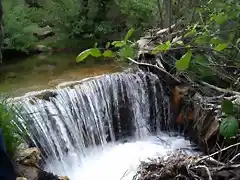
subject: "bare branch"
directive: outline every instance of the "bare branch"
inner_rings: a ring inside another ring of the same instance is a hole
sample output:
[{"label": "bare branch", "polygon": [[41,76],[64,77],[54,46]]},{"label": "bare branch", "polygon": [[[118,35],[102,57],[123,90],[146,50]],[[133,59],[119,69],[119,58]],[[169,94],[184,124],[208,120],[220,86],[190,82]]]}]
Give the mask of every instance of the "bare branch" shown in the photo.
[{"label": "bare branch", "polygon": [[240,92],[233,91],[221,88],[218,87],[210,84],[203,81],[200,81],[200,83],[204,85],[209,87],[210,88],[218,91],[224,93],[228,93],[240,96]]},{"label": "bare branch", "polygon": [[142,65],[150,67],[153,67],[157,69],[167,75],[176,82],[179,83],[181,83],[181,81],[169,73],[164,69],[159,67],[156,65],[154,65],[147,63],[138,62],[133,59],[129,57],[128,56],[128,60],[129,60],[134,63],[138,65]]}]

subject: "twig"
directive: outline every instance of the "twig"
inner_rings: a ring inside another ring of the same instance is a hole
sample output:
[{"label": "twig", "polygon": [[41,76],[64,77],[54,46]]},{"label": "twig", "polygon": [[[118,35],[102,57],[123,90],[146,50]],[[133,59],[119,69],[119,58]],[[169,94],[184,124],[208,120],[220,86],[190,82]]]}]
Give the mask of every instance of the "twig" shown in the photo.
[{"label": "twig", "polygon": [[218,91],[223,93],[227,93],[234,94],[240,96],[240,92],[228,90],[226,89],[220,88],[216,86],[210,84],[203,81],[200,81],[200,83],[204,85],[210,87],[208,88],[214,89]]},{"label": "twig", "polygon": [[171,27],[170,25],[170,29],[169,27],[165,29],[162,29],[155,34],[159,35],[162,34],[169,31],[169,30],[174,28],[176,25],[174,23]]},{"label": "twig", "polygon": [[236,154],[230,161],[230,163],[234,163],[232,162],[239,157],[240,157],[240,153]]},{"label": "twig", "polygon": [[[218,161],[215,159],[211,157],[209,157],[209,161],[212,163],[214,163],[219,166],[224,166],[225,164],[219,161]],[[207,159],[206,158],[206,160],[207,160]]]},{"label": "twig", "polygon": [[203,165],[201,165],[193,167],[194,169],[201,168],[205,169],[207,174],[208,174],[208,180],[212,180],[211,174],[210,171],[207,166]]},{"label": "twig", "polygon": [[126,170],[122,176],[120,180],[122,180],[127,174],[128,170]]},{"label": "twig", "polygon": [[180,83],[182,82],[175,77],[162,68],[158,67],[158,66],[147,63],[138,62],[129,57],[128,56],[128,60],[129,60],[134,63],[138,65],[141,65],[153,67],[166,74],[169,76],[175,81],[179,83]]},{"label": "twig", "polygon": [[204,156],[196,161],[195,163],[197,164],[199,162],[214,156],[215,155],[222,152],[227,150],[233,147],[240,145],[240,141],[239,143],[234,144],[224,148],[218,151],[206,156]]}]

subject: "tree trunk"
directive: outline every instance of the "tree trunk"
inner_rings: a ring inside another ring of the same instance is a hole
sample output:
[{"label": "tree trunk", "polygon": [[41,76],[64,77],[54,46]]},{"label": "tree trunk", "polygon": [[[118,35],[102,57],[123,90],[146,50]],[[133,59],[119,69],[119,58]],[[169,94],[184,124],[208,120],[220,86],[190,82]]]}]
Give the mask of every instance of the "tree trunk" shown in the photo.
[{"label": "tree trunk", "polygon": [[157,0],[159,13],[159,16],[160,26],[162,30],[164,27],[163,22],[164,24],[163,19],[163,12],[162,14],[163,10],[162,5],[160,1],[161,0]]},{"label": "tree trunk", "polygon": [[164,21],[164,28],[167,28],[171,26],[172,24],[172,0],[165,0],[164,3],[166,11]]}]

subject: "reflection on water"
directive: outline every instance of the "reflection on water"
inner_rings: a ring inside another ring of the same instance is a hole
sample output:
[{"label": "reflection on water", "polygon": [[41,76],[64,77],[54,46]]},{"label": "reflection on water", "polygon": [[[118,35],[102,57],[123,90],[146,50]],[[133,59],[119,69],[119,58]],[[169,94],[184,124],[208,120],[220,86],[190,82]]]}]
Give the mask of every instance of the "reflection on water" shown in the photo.
[{"label": "reflection on water", "polygon": [[40,55],[32,56],[24,60],[22,60],[14,64],[9,65],[5,67],[0,78],[0,92],[6,92],[11,95],[16,96],[22,95],[30,91],[45,89],[54,87],[59,84],[66,81],[76,81],[88,77],[109,73],[121,71],[123,70],[123,65],[118,62],[114,61],[106,60],[89,60],[82,64],[77,64],[75,61],[77,54],[63,54],[58,53],[53,55],[46,55],[42,54]]}]

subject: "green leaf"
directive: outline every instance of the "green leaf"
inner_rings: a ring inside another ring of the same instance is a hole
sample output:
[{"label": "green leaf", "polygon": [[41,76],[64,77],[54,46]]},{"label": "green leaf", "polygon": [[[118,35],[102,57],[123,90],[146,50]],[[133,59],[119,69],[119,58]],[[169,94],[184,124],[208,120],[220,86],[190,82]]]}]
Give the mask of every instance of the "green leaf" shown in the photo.
[{"label": "green leaf", "polygon": [[189,51],[184,55],[182,56],[180,60],[176,61],[176,68],[181,71],[187,70],[189,68],[190,62],[192,56],[192,52],[190,51]]},{"label": "green leaf", "polygon": [[208,61],[206,57],[202,55],[197,55],[193,60],[198,63],[202,64],[206,64]]},{"label": "green leaf", "polygon": [[222,43],[223,43],[223,41],[215,37],[213,37],[210,41],[211,44],[218,45]]},{"label": "green leaf", "polygon": [[108,42],[105,47],[107,50],[110,46],[111,44],[112,43]]},{"label": "green leaf", "polygon": [[110,50],[106,50],[105,52],[104,50],[103,56],[106,57],[115,57],[115,54]]},{"label": "green leaf", "polygon": [[[229,42],[233,42],[235,39],[235,32],[229,32],[228,35],[228,40]],[[230,29],[230,28],[229,27],[229,29]]]},{"label": "green leaf", "polygon": [[94,57],[101,57],[102,55],[100,50],[96,48],[90,48],[92,49],[88,49],[82,52],[77,56],[76,60],[77,62],[81,62],[83,61],[90,55]]},{"label": "green leaf", "polygon": [[85,60],[91,53],[91,49],[88,49],[84,51],[79,54],[76,59],[76,62],[81,62]]},{"label": "green leaf", "polygon": [[200,45],[204,44],[209,43],[209,39],[210,37],[206,35],[198,35],[198,37],[193,41],[196,43]]},{"label": "green leaf", "polygon": [[228,100],[223,100],[221,104],[221,108],[224,113],[229,114],[229,115],[233,113],[233,105],[232,101]]},{"label": "green leaf", "polygon": [[240,44],[240,37],[238,40],[237,38],[236,45]]},{"label": "green leaf", "polygon": [[127,41],[132,35],[135,30],[134,28],[131,28],[127,33],[124,38],[124,41]]},{"label": "green leaf", "polygon": [[220,44],[215,47],[216,52],[217,51],[221,51],[228,47],[228,43],[223,43],[225,44]]},{"label": "green leaf", "polygon": [[126,45],[126,42],[124,41],[115,41],[111,43],[113,44],[111,45],[114,45],[116,47],[122,47]]},{"label": "green leaf", "polygon": [[29,33],[40,32],[41,30],[42,29],[38,27],[38,24],[31,24],[31,25],[24,27],[23,32]]},{"label": "green leaf", "polygon": [[214,16],[212,16],[211,20],[213,20],[218,24],[220,25],[224,23],[228,18],[228,16],[227,15],[223,13],[220,13]]},{"label": "green leaf", "polygon": [[195,36],[196,34],[197,33],[195,28],[192,29],[183,36],[186,37]]},{"label": "green leaf", "polygon": [[96,48],[93,48],[90,50],[90,54],[94,57],[101,57],[102,55],[102,54],[100,50]]},{"label": "green leaf", "polygon": [[240,63],[236,62],[233,64],[238,68],[240,68]]},{"label": "green leaf", "polygon": [[124,57],[125,58],[129,57],[133,58],[135,54],[134,51],[134,49],[132,47],[128,46],[125,47],[121,49],[120,48],[119,55],[120,57]]},{"label": "green leaf", "polygon": [[166,41],[168,42],[161,44],[156,47],[155,48],[152,52],[152,54],[157,54],[157,53],[169,50],[171,46],[171,42],[170,41]]},{"label": "green leaf", "polygon": [[232,116],[227,116],[229,117],[224,118],[221,123],[220,126],[220,134],[226,138],[230,138],[236,136],[238,131],[239,125],[238,120]]}]

